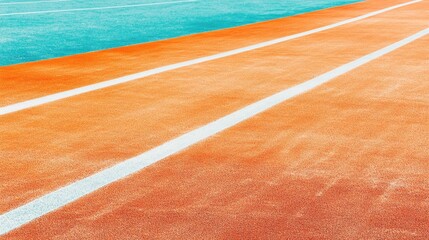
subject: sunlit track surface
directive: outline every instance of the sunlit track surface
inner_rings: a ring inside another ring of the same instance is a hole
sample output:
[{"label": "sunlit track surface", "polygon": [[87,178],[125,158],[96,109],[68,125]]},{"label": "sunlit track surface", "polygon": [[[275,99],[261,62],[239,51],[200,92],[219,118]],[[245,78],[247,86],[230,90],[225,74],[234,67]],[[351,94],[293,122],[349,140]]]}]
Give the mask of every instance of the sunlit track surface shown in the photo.
[{"label": "sunlit track surface", "polygon": [[15,0],[8,3],[0,0],[0,44],[0,66],[15,64],[71,55],[93,51],[153,41],[249,24],[352,3],[362,0],[314,0],[308,1],[290,0],[286,1],[264,0],[243,0],[239,1],[221,0],[205,0],[201,1],[191,0],[93,0],[49,1],[21,1]]},{"label": "sunlit track surface", "polygon": [[87,93],[122,84],[142,79],[143,78],[170,71],[195,65],[228,57],[252,51],[304,37],[317,33],[329,30],[341,26],[352,23],[390,11],[402,7],[420,2],[422,0],[415,0],[407,3],[397,5],[350,19],[326,26],[314,29],[300,33],[287,36],[236,49],[182,62],[164,66],[157,68],[109,80],[61,92],[56,93],[41,97],[0,107],[0,115],[4,115],[31,108],[68,98]]},{"label": "sunlit track surface", "polygon": [[[255,237],[286,239],[425,239],[429,238],[429,123],[429,48],[429,36],[424,36],[390,53],[347,73],[316,89],[292,99],[128,177],[81,198],[65,207],[44,216],[5,235],[6,239],[95,238],[193,238],[198,239]],[[152,76],[139,80],[51,103],[0,117],[1,189],[0,212],[7,212],[70,183],[88,176],[141,153],[282,90],[306,81],[408,37],[427,28],[429,21],[427,1],[422,1],[350,24],[264,48]],[[279,20],[160,42],[2,68],[0,73],[10,79],[10,84],[0,89],[2,104],[8,104],[160,66],[241,47],[330,24],[405,2],[374,0]],[[202,45],[211,41],[229,44]],[[91,59],[95,63],[90,66],[81,63]],[[130,57],[140,51],[145,57]],[[323,16],[320,26],[314,19]],[[294,25],[293,30],[280,27]],[[259,35],[250,35],[257,28]],[[146,53],[148,49],[153,49],[153,55]],[[28,78],[22,79],[23,70]]]}]

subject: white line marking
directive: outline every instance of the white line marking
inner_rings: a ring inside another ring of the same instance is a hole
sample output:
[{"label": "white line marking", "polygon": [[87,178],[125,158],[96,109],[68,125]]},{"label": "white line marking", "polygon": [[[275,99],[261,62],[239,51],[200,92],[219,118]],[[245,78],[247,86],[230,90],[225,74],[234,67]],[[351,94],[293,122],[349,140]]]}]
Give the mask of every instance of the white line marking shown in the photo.
[{"label": "white line marking", "polygon": [[110,9],[129,8],[145,6],[161,5],[172,4],[182,3],[197,2],[197,0],[183,0],[179,1],[173,1],[167,2],[151,3],[139,4],[127,5],[113,6],[103,7],[83,8],[70,9],[58,10],[37,11],[31,12],[24,12],[10,13],[0,14],[0,16],[5,16],[26,15],[39,14],[52,13],[69,12],[84,11],[103,10]]},{"label": "white line marking", "polygon": [[39,1],[23,2],[14,2],[0,3],[0,5],[12,5],[25,4],[29,4],[44,3],[61,2],[65,2],[70,0],[52,0],[50,1]]},{"label": "white line marking", "polygon": [[335,78],[397,49],[422,37],[429,34],[429,28],[426,29],[393,44],[334,69],[317,77],[287,89],[254,103],[201,127],[169,141],[142,154],[132,158],[64,187],[36,199],[28,203],[10,211],[0,215],[0,236],[46,214],[56,210],[76,200],[105,186],[137,172],[150,165],[179,152],[191,146],[216,134],[242,122],[289,99],[309,91]]},{"label": "white line marking", "polygon": [[218,59],[227,57],[254,50],[302,37],[327,30],[350,23],[374,16],[388,11],[415,3],[421,2],[423,0],[415,0],[390,7],[336,23],[304,32],[283,37],[237,49],[212,55],[161,67],[129,75],[122,77],[77,88],[49,95],[42,97],[0,107],[0,116],[45,104],[67,98],[94,91],[143,78],[153,75],[181,68]]}]

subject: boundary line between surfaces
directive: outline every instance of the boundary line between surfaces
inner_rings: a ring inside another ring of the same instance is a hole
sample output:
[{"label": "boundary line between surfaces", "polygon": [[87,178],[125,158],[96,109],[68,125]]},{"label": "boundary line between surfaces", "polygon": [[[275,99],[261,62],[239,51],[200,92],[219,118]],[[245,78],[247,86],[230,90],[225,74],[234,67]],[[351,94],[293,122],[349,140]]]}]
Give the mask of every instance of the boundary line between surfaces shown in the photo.
[{"label": "boundary line between surfaces", "polygon": [[335,78],[374,60],[414,41],[429,34],[429,28],[419,32],[397,42],[334,69],[307,81],[284,90],[247,106],[234,112],[162,144],[135,157],[126,160],[106,169],[35,199],[21,206],[0,215],[0,235],[5,234],[49,213],[59,209],[87,195],[96,191],[105,186],[118,181],[135,173],[150,165],[184,150],[189,147],[255,116],[271,108],[292,98],[307,92]]},{"label": "boundary line between surfaces", "polygon": [[303,32],[283,37],[244,47],[208,56],[186,61],[160,67],[125,76],[85,86],[48,95],[0,107],[0,116],[39,106],[45,104],[90,92],[133,81],[146,77],[173,70],[206,62],[227,57],[262,48],[284,42],[327,30],[367,18],[405,6],[423,1],[421,0],[412,0],[414,1],[407,2],[372,12],[353,18],[345,20],[332,24],[326,26]]}]

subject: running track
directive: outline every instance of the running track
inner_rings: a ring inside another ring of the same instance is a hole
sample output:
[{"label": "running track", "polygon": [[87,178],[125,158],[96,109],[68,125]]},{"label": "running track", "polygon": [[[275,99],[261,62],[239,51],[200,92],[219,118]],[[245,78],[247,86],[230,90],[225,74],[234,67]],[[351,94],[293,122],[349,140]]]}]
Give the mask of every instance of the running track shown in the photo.
[{"label": "running track", "polygon": [[[318,87],[281,103],[124,178],[114,182],[16,228],[1,227],[4,239],[89,239],[98,238],[123,239],[157,238],[204,239],[272,238],[286,239],[429,239],[429,225],[429,34],[422,34],[418,38],[341,75]],[[156,74],[124,83],[0,115],[1,217],[2,221],[17,221],[6,217],[9,213],[72,183],[134,157],[276,93],[307,81],[426,30],[429,26],[429,1],[423,0],[329,29],[261,48]],[[325,26],[407,2],[403,0],[369,0],[364,2],[256,24],[151,43],[0,68],[0,76],[6,80],[0,87],[0,106],[6,106],[156,68],[248,46]]]}]

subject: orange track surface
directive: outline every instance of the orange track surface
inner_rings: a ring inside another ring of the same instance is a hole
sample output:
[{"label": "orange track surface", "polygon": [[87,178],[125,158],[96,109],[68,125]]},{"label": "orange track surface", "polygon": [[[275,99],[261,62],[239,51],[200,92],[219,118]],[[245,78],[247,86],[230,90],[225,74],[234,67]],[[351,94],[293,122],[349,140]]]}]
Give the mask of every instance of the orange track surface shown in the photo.
[{"label": "orange track surface", "polygon": [[[5,238],[67,238],[80,239],[101,236],[105,238],[209,238],[238,238],[250,235],[271,238],[376,238],[387,239],[408,238],[429,239],[429,138],[429,56],[429,41],[426,37],[337,79],[330,83],[275,108],[122,181],[111,185],[11,233]],[[425,1],[331,30],[246,53],[165,73],[23,111],[0,117],[0,167],[1,195],[0,212],[4,212],[76,180],[143,152],[168,140],[285,88],[292,86],[402,39],[428,26],[429,3]],[[1,68],[0,73],[11,84],[0,88],[1,105],[8,104],[164,65],[207,55],[314,28],[403,2],[371,0],[366,2],[268,22],[159,42]]]},{"label": "orange track surface", "polygon": [[405,2],[407,0],[391,0],[387,1],[372,1],[335,8],[302,15],[234,28],[151,43],[131,46],[55,59],[4,67],[0,67],[0,76],[8,81],[0,85],[0,106],[9,104],[45,95],[118,77],[178,62],[205,56],[233,49],[292,34],[297,33],[338,22],[342,20],[362,15],[369,12]]}]

